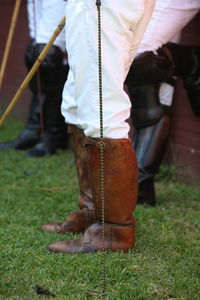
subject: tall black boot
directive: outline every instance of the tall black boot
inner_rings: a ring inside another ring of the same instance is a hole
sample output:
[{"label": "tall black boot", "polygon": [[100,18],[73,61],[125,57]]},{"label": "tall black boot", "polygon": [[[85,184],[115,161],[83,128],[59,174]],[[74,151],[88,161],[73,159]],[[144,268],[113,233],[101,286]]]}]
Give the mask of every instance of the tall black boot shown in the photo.
[{"label": "tall black boot", "polygon": [[133,145],[135,149],[138,162],[139,176],[138,197],[137,204],[147,204],[153,206],[156,204],[156,199],[154,182],[155,176],[159,171],[159,167],[162,161],[164,154],[170,127],[171,119],[170,114],[171,108],[160,104],[159,99],[159,85],[153,84],[142,84],[131,89],[131,97],[133,101],[133,108],[131,116],[135,126],[135,129],[133,139]]},{"label": "tall black boot", "polygon": [[166,145],[170,127],[170,121],[171,119],[169,115],[164,115],[158,122],[149,126],[143,128],[139,128],[135,130],[134,138],[134,142],[133,144],[136,150],[136,154],[138,162],[139,174],[139,182],[138,195],[137,204],[147,204],[155,207],[156,201],[155,188],[154,184],[155,176],[159,171],[159,168],[164,156],[165,150]]},{"label": "tall black boot", "polygon": [[[43,135],[38,143],[28,152],[27,152],[26,156],[31,157],[39,157],[50,154],[54,154],[57,149],[63,149],[67,147],[67,134],[66,125],[63,117],[60,110],[62,99],[62,93],[64,84],[67,78],[69,67],[63,64],[64,53],[56,46],[52,46],[45,59],[41,65],[39,70],[40,74],[40,79],[41,91],[44,96],[42,111],[43,119],[44,131]],[[45,46],[45,44],[37,44],[37,50],[39,55]]]},{"label": "tall black boot", "polygon": [[39,123],[40,115],[40,111],[39,98],[38,94],[33,94],[30,106],[28,119],[27,122],[26,126],[15,140],[9,142],[1,143],[0,145],[0,149],[10,149],[25,150],[34,146],[40,139],[40,121]]},{"label": "tall black boot", "polygon": [[67,127],[61,114],[60,109],[62,98],[62,93],[58,94],[46,95],[43,107],[44,128],[44,133],[40,140],[33,148],[26,153],[26,157],[41,157],[47,155],[53,154],[59,149],[64,149],[67,147],[68,139],[67,131]]},{"label": "tall black boot", "polygon": [[163,82],[173,85],[172,77],[174,73],[174,66],[170,56],[169,57],[164,49],[159,49],[155,55],[153,52],[145,52],[134,60],[126,80],[126,83],[128,87],[129,95],[132,105],[131,117],[135,128],[133,139],[133,144],[135,149],[138,162],[139,174],[139,187],[137,203],[140,204],[146,204],[154,206],[156,202],[154,179],[159,170],[159,167],[163,158],[170,126],[170,115],[171,107],[163,105],[160,100],[160,87]]},{"label": "tall black boot", "polygon": [[166,46],[169,50],[173,59],[175,67],[175,75],[179,77],[183,80],[184,86],[187,92],[188,98],[190,102],[191,108],[194,114],[198,117],[200,117],[200,46],[186,46],[173,43],[167,43]]},{"label": "tall black boot", "polygon": [[[29,111],[28,118],[26,126],[15,140],[13,141],[0,144],[0,149],[13,149],[24,150],[28,149],[32,147],[39,142],[40,138],[41,131],[40,126],[40,122],[41,106],[40,101],[43,97],[39,95],[39,92],[37,79],[37,75],[35,75],[30,82],[29,86],[32,93],[32,97],[31,102],[29,107]],[[28,71],[32,68],[37,56],[36,49],[36,45],[34,39],[31,39],[27,47],[26,52],[24,56],[26,66]]]}]

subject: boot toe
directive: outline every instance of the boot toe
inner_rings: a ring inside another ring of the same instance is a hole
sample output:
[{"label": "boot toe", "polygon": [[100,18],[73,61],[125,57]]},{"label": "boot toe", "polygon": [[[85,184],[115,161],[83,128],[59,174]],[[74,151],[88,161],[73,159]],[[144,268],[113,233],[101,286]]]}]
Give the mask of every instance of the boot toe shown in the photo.
[{"label": "boot toe", "polygon": [[48,244],[47,250],[51,252],[58,253],[66,253],[68,248],[68,242],[64,241],[60,242],[55,242],[49,245]]},{"label": "boot toe", "polygon": [[29,151],[24,155],[27,157],[42,157],[46,155],[50,154],[50,153],[47,147],[44,143],[40,142],[38,143]]},{"label": "boot toe", "polygon": [[8,142],[4,143],[1,143],[0,146],[0,150],[14,149],[15,147],[15,143],[13,142]]},{"label": "boot toe", "polygon": [[93,225],[87,229],[85,233],[80,237],[70,241],[66,241],[56,242],[49,245],[47,249],[52,252],[59,253],[67,253],[71,254],[86,253],[97,251],[97,247],[93,246],[91,240],[91,236],[93,232],[93,229],[91,229],[95,226]]},{"label": "boot toe", "polygon": [[55,223],[51,222],[53,223],[50,223],[42,224],[40,228],[43,232],[44,231],[51,232],[62,233],[61,231],[61,227],[62,223]]},{"label": "boot toe", "polygon": [[56,253],[63,253],[74,254],[87,253],[96,252],[98,249],[90,243],[89,242],[85,242],[82,237],[80,238],[78,238],[71,241],[67,241],[55,242],[49,245],[47,248],[48,251]]}]

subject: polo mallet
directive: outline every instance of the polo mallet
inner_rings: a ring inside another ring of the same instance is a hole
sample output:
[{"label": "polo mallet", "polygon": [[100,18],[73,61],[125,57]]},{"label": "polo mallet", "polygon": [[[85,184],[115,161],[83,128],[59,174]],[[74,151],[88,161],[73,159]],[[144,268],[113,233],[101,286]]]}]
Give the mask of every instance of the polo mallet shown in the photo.
[{"label": "polo mallet", "polygon": [[2,126],[4,122],[7,118],[18,101],[23,92],[26,88],[32,78],[38,69],[42,62],[45,58],[48,52],[56,38],[62,30],[65,25],[65,17],[63,17],[56,29],[52,35],[49,41],[46,45],[41,53],[36,60],[33,66],[27,75],[14,96],[11,101],[1,118],[0,121],[0,127]]}]

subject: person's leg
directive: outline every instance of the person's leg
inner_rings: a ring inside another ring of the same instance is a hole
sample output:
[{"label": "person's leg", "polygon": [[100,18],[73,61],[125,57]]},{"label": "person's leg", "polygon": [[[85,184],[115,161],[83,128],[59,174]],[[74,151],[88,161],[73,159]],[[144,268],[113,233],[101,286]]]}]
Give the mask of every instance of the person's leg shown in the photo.
[{"label": "person's leg", "polygon": [[190,102],[193,113],[198,117],[200,116],[200,46],[187,46],[181,45],[174,43],[167,43],[166,46],[169,50],[173,59],[175,66],[175,76],[179,77],[183,80],[184,86],[187,92],[188,98]]},{"label": "person's leg", "polygon": [[[118,0],[114,7],[109,1],[103,1],[101,9],[103,15],[102,32],[102,69],[103,91],[103,138],[100,134],[99,113],[97,39],[97,16],[95,2],[79,0],[75,1],[68,1],[67,13],[68,25],[66,29],[66,36],[73,32],[73,39],[66,41],[70,67],[74,75],[75,83],[74,93],[77,106],[77,120],[87,136],[85,143],[88,152],[92,194],[97,218],[97,222],[89,227],[81,238],[68,242],[59,242],[49,245],[48,249],[53,252],[84,253],[102,250],[102,228],[101,221],[104,216],[105,249],[115,251],[121,250],[125,252],[134,247],[135,233],[135,221],[132,213],[135,209],[137,190],[137,166],[135,153],[128,137],[129,126],[126,121],[130,114],[130,101],[123,89],[123,85],[131,60],[130,56],[134,34],[131,30],[132,26],[131,19],[137,23],[140,19],[144,12],[142,2],[127,1],[129,10],[123,7],[123,11],[119,10],[123,4]],[[74,107],[68,104],[68,96],[64,94],[62,109],[67,122],[72,123]],[[103,146],[103,163],[104,169],[102,177],[100,171],[102,162],[101,158],[101,146]],[[100,180],[104,180],[104,193],[102,193]],[[133,14],[129,15],[131,7]],[[103,216],[101,211],[105,209]],[[102,202],[102,194],[104,199]]]},{"label": "person's leg", "polygon": [[[63,64],[65,47],[64,29],[55,41],[54,44],[39,68],[39,76],[34,76],[30,83],[30,88],[33,93],[29,111],[29,115],[26,127],[21,133],[17,139],[11,142],[0,144],[0,149],[6,149],[10,148],[21,149],[35,148],[27,153],[27,156],[42,156],[48,154],[52,154],[59,148],[65,148],[67,143],[66,125],[60,111],[60,107],[62,99],[62,89],[67,76],[68,68],[67,66]],[[32,39],[25,55],[25,60],[29,71],[35,62],[37,57],[49,40],[59,22],[63,16],[66,5],[65,1],[55,0],[44,1],[42,0],[36,0],[32,1],[27,1],[27,7],[29,27],[29,32]],[[39,138],[43,135],[41,139]]]},{"label": "person's leg", "polygon": [[181,0],[183,1],[177,0],[157,0],[153,14],[151,20],[148,25],[144,35],[140,44],[137,51],[137,54],[141,54],[147,51],[156,51],[165,44],[172,40],[192,19],[199,11],[200,7],[200,3],[199,0]]},{"label": "person's leg", "polygon": [[[64,54],[57,46],[52,46],[50,50],[41,65],[39,69],[40,91],[43,95],[42,100],[42,112],[43,130],[42,134],[41,139],[27,154],[28,157],[37,156],[42,156],[55,153],[57,149],[61,148],[65,148],[67,144],[67,130],[65,122],[60,110],[61,103],[62,99],[62,93],[63,87],[67,77],[69,67],[63,64]],[[40,54],[46,44],[36,44],[36,57]]]},{"label": "person's leg", "polygon": [[[39,69],[39,74],[38,79],[40,87],[38,88],[42,94],[42,106],[41,121],[43,129],[42,132],[42,138],[32,150],[27,153],[27,156],[42,156],[48,154],[52,154],[59,148],[65,148],[67,139],[66,126],[60,111],[60,107],[62,99],[62,91],[68,72],[68,66],[64,64],[65,56],[65,35],[64,28],[56,39],[53,45]],[[36,40],[36,48],[35,57],[40,54],[44,47],[48,42],[64,14],[63,12],[66,6],[65,1],[55,0],[36,0],[32,1],[27,1],[27,7],[29,26],[30,36]]]},{"label": "person's leg", "polygon": [[[139,187],[137,203],[140,204],[144,204],[155,205],[156,201],[155,197],[154,178],[157,173],[158,173],[160,164],[164,155],[164,151],[168,136],[170,127],[170,114],[174,87],[172,86],[173,80],[174,67],[172,62],[163,49],[160,48],[156,56],[153,52],[146,52],[136,58],[131,67],[126,80],[126,84],[128,88],[130,98],[132,102],[132,110],[131,117],[135,128],[133,138],[133,144],[135,149],[138,162],[139,174]],[[161,83],[165,81],[169,83]]]},{"label": "person's leg", "polygon": [[83,130],[74,125],[70,125],[69,128],[70,130],[73,150],[75,157],[76,166],[80,192],[79,205],[80,209],[72,213],[68,216],[64,222],[57,223],[53,222],[44,224],[41,226],[41,230],[51,232],[61,233],[63,234],[72,232],[75,233],[84,232],[91,224],[96,222],[96,218],[94,206],[92,199],[91,183],[89,178],[87,154],[85,146],[85,136]]},{"label": "person's leg", "polygon": [[136,150],[136,154],[138,162],[139,174],[139,182],[138,193],[137,204],[147,204],[153,206],[156,204],[156,198],[154,182],[155,180],[155,175],[157,175],[159,171],[160,165],[163,159],[166,145],[168,138],[170,128],[171,118],[167,108],[166,110],[167,112],[166,114],[163,107],[163,114],[159,120],[156,123],[143,128],[136,128],[134,136],[134,146]]},{"label": "person's leg", "polygon": [[[66,148],[67,142],[67,128],[63,117],[61,114],[60,108],[62,99],[62,92],[64,84],[66,80],[69,67],[63,64],[64,54],[57,46],[52,46],[50,50],[41,65],[38,71],[39,75],[36,74],[32,79],[29,86],[33,94],[29,110],[29,114],[26,126],[17,139],[11,142],[0,144],[0,149],[6,149],[11,148],[23,150],[33,148],[27,152],[26,156],[30,157],[35,156],[42,156],[55,153],[58,148]],[[25,62],[28,70],[30,70],[46,44],[37,44],[32,39],[28,46],[25,56]]]},{"label": "person's leg", "polygon": [[63,233],[76,232],[84,232],[88,226],[96,221],[96,217],[92,197],[91,184],[89,176],[87,154],[85,146],[85,135],[83,129],[79,128],[78,125],[77,108],[74,96],[75,87],[74,86],[74,77],[70,69],[68,78],[64,88],[64,92],[63,93],[67,99],[67,103],[68,107],[71,107],[71,122],[75,125],[68,125],[68,132],[71,137],[72,146],[75,157],[75,161],[76,165],[78,180],[79,184],[80,196],[78,204],[80,209],[72,213],[68,216],[64,222],[52,222],[41,225],[41,230],[51,232]]},{"label": "person's leg", "polygon": [[[135,149],[138,162],[139,174],[139,186],[137,204],[148,204],[153,206],[156,204],[155,189],[154,184],[155,176],[159,171],[160,164],[162,162],[169,133],[171,120],[171,106],[162,105],[160,102],[159,92],[155,84],[144,84],[139,86],[136,94],[131,94],[134,100],[133,111],[135,123],[135,130],[133,138],[133,144]],[[149,114],[138,117],[137,113],[139,109],[136,106],[139,99],[143,100],[143,109],[146,110]],[[155,115],[152,109],[159,110],[159,115]],[[167,85],[165,89],[169,89]],[[145,98],[141,99],[141,95]],[[141,93],[139,96],[137,92]],[[172,97],[173,93],[169,96]]]},{"label": "person's leg", "polygon": [[[96,215],[97,215],[97,221],[87,229],[82,237],[68,242],[57,242],[49,245],[48,249],[54,252],[77,253],[86,253],[101,250],[103,249],[102,236],[102,223],[101,225],[103,207],[101,202],[102,198],[101,189],[99,185],[100,175],[100,153],[99,144],[103,143],[104,147],[104,207],[105,211],[104,218],[105,223],[104,226],[104,246],[106,250],[118,251],[122,251],[126,252],[130,249],[134,247],[135,241],[135,218],[131,215],[135,208],[137,191],[137,168],[136,157],[129,139],[106,139],[90,138],[86,139],[89,156],[89,165],[91,177],[92,192]],[[133,168],[130,168],[130,163]]]},{"label": "person's leg", "polygon": [[[41,107],[40,102],[40,98],[37,83],[36,76],[34,76],[29,85],[32,93],[32,98],[30,103],[28,117],[25,128],[22,131],[16,139],[10,142],[2,143],[0,145],[0,149],[12,149],[25,150],[30,148],[40,141],[41,130],[40,121]],[[27,68],[28,72],[30,70],[36,58],[36,47],[35,40],[31,39],[28,45],[25,55],[25,64]]]},{"label": "person's leg", "polygon": [[[169,85],[169,80],[172,81],[172,77],[177,74],[177,63],[174,59],[175,54],[177,54],[177,58],[180,63],[180,69],[187,65],[188,68],[188,56],[185,55],[184,59],[181,59],[184,52],[176,52],[176,44],[169,44],[168,53],[173,49],[170,55],[165,56],[166,60],[162,60],[163,53],[160,52],[160,48],[167,42],[173,39],[174,42],[178,43],[180,39],[180,30],[198,13],[200,6],[199,1],[193,1],[185,0],[181,2],[176,0],[157,0],[155,8],[150,22],[144,35],[137,52],[138,59],[135,60],[128,75],[128,84],[133,105],[132,115],[133,123],[136,128],[133,142],[135,148],[138,161],[139,171],[139,183],[138,202],[136,203],[155,205],[156,201],[155,196],[154,177],[158,172],[160,164],[164,155],[164,152],[170,127],[170,110],[172,102],[173,92],[173,86]],[[168,67],[172,70],[168,73]],[[177,47],[182,48],[182,45]]]}]

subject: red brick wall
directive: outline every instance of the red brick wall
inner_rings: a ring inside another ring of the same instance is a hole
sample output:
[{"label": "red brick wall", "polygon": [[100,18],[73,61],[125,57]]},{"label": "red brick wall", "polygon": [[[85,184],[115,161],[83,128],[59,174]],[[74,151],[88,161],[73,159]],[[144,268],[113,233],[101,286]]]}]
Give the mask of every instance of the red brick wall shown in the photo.
[{"label": "red brick wall", "polygon": [[[26,1],[23,0],[21,5],[12,43],[8,60],[5,74],[2,85],[0,101],[0,111],[4,111],[7,106],[17,90],[20,84],[24,78],[26,74],[26,69],[24,63],[24,54],[26,50],[27,44],[29,40],[27,20],[26,9]],[[15,3],[15,0],[0,0],[0,57],[0,61],[2,61],[2,57],[5,47],[6,40],[9,30],[11,19]],[[30,93],[27,89],[23,94],[21,98],[12,113],[12,116],[23,119],[25,119],[27,112],[27,107],[29,104],[30,97]]]}]

